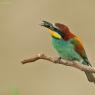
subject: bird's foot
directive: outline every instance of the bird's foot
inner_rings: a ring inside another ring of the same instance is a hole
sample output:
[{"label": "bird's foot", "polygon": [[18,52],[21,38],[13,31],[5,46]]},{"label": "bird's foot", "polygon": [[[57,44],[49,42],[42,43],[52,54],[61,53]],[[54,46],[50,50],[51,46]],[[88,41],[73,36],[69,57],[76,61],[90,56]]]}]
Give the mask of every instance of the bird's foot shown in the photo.
[{"label": "bird's foot", "polygon": [[59,58],[56,58],[54,62],[56,63],[60,63],[61,57],[57,57]]}]

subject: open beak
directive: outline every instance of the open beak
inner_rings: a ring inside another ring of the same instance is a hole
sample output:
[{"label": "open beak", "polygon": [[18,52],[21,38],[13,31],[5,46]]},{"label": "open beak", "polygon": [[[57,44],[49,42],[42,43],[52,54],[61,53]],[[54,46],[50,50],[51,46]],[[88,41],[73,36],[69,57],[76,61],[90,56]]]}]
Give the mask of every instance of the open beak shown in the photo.
[{"label": "open beak", "polygon": [[53,25],[51,23],[46,21],[42,21],[41,26],[43,26],[47,28],[49,28]]}]

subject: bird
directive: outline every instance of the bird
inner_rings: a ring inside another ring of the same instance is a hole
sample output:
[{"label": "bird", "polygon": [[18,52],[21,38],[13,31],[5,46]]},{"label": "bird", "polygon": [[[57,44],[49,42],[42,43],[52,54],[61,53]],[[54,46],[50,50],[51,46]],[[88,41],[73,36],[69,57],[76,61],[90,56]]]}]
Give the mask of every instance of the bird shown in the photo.
[{"label": "bird", "polygon": [[[52,41],[53,46],[57,52],[58,52],[59,56],[60,59],[64,59],[73,61],[77,61],[84,65],[91,66],[92,68],[92,66],[89,61],[83,45],[81,40],[80,37],[71,32],[71,31],[67,25],[60,23],[51,23],[47,21],[42,21],[41,26],[42,26],[48,29],[49,34],[51,35]],[[91,82],[95,83],[95,79],[94,75],[90,72],[86,72],[85,70],[85,73],[89,82]]]}]

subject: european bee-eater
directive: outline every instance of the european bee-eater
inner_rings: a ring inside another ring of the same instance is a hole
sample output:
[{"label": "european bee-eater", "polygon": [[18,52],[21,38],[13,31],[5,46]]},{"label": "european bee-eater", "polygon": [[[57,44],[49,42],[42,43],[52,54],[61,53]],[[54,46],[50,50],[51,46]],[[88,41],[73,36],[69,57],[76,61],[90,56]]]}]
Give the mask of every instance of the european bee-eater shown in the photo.
[{"label": "european bee-eater", "polygon": [[[60,57],[63,59],[70,60],[74,61],[74,60],[78,61],[83,64],[88,66],[92,66],[91,65],[88,59],[85,51],[81,41],[80,38],[70,31],[70,30],[66,25],[58,23],[53,24],[49,22],[45,21],[43,21],[41,25],[42,26],[46,27],[47,29],[48,27],[48,32],[49,32],[52,38],[52,43],[54,47],[57,51],[58,52]],[[88,72],[85,72],[85,73],[87,77],[88,81],[93,82],[95,83],[94,77],[92,73]]]}]

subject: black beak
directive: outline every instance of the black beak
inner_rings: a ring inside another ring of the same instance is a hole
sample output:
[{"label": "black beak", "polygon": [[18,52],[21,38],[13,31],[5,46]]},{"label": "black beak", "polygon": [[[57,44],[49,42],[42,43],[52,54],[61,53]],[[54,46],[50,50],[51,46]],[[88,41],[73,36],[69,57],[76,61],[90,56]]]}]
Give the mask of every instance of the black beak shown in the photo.
[{"label": "black beak", "polygon": [[53,25],[49,22],[45,21],[42,21],[41,26],[43,26],[50,29]]}]

